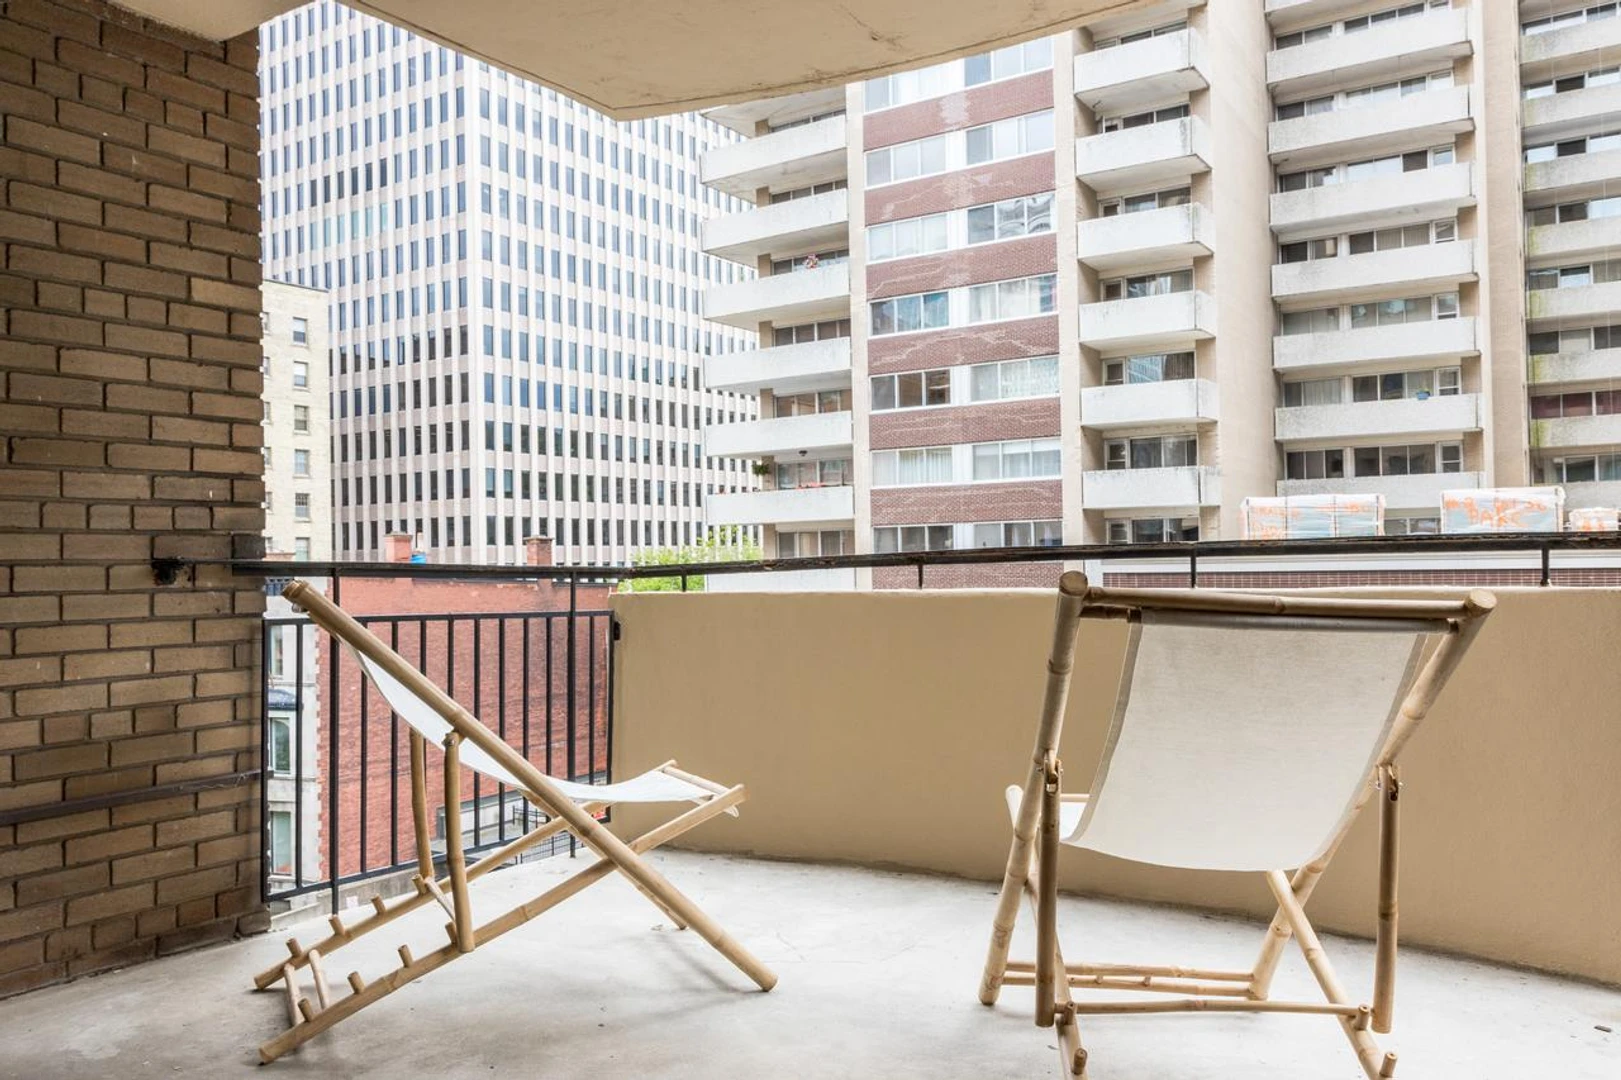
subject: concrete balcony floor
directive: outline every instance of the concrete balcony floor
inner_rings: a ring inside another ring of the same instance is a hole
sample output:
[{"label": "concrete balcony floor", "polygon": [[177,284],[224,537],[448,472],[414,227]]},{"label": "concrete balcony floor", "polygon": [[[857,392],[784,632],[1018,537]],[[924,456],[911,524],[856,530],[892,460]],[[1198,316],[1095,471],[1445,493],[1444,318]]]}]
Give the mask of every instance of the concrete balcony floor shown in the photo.
[{"label": "concrete balcony floor", "polygon": [[[658,866],[778,972],[780,984],[761,995],[694,934],[677,932],[622,879],[613,878],[487,947],[430,974],[261,1071],[253,1048],[286,1021],[281,991],[250,992],[251,974],[286,954],[279,933],[159,961],[0,1002],[0,1078],[305,1076],[479,1078],[845,1078],[1009,1080],[1060,1076],[1051,1033],[1032,1026],[1027,989],[1008,988],[996,1009],[981,1007],[975,997],[995,893],[993,884],[933,876],[670,852],[653,857]],[[1408,951],[1399,977],[1395,1033],[1382,1040],[1401,1055],[1397,1076],[1446,1080],[1506,1077],[1612,1078],[1621,1046],[1621,998],[1613,989]],[[1093,1080],[1152,1079],[1339,1080],[1362,1075],[1340,1032],[1322,1016],[1096,1016],[1083,1024]],[[1086,942],[1094,959],[1248,966],[1264,929],[1248,921],[1129,903],[1065,897],[1059,923],[1075,959]],[[431,905],[333,955],[327,973],[340,994],[342,974],[356,968],[370,979],[395,966],[398,942],[441,944],[443,915]],[[495,873],[473,895],[491,913],[540,891],[582,863],[560,858]],[[1367,942],[1326,939],[1348,987],[1369,987],[1373,952]],[[1279,995],[1315,996],[1315,985],[1292,951],[1274,986]],[[1014,954],[1027,953],[1030,928],[1023,919]]]}]

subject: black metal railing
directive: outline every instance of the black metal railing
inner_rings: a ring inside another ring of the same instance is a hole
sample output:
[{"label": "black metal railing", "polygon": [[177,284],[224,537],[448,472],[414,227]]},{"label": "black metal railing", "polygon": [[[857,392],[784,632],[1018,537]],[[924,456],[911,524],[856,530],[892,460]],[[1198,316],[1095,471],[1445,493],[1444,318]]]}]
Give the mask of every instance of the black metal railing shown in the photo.
[{"label": "black metal railing", "polygon": [[[330,595],[341,605],[344,579],[383,578],[476,582],[553,582],[567,589],[567,607],[551,610],[402,614],[356,614],[356,618],[420,668],[547,773],[583,781],[606,781],[611,755],[615,624],[611,611],[581,608],[580,592],[635,579],[665,578],[683,588],[699,577],[831,569],[902,569],[922,589],[931,568],[1049,566],[1128,562],[1149,565],[1193,588],[1201,584],[1201,561],[1287,560],[1302,556],[1428,556],[1425,566],[1444,566],[1445,555],[1525,556],[1519,579],[1554,585],[1560,553],[1621,574],[1621,533],[1547,533],[995,548],[633,567],[573,566],[484,566],[408,563],[236,561],[236,572],[284,582],[290,575],[329,579]],[[326,892],[335,910],[345,889],[380,877],[407,873],[414,867],[406,733],[346,650],[300,615],[266,618],[262,664],[264,749],[261,804],[264,897],[273,901]],[[534,827],[530,810],[515,794],[475,776],[470,807],[460,808],[454,827],[442,806],[432,824],[438,846],[449,827],[461,828],[468,851],[490,850]],[[171,574],[184,566],[173,559],[157,571]]]},{"label": "black metal railing", "polygon": [[[410,873],[417,866],[410,782],[409,730],[387,704],[348,649],[300,614],[266,617],[263,641],[263,773],[259,800],[263,836],[262,889],[267,902],[323,893],[335,911],[346,889],[377,878]],[[606,782],[608,777],[614,626],[610,611],[579,607],[577,587],[567,609],[413,614],[351,614],[548,774],[583,782]],[[433,796],[441,790],[440,757],[429,748],[430,846],[440,852],[450,828],[459,829],[467,852],[492,850],[537,827],[536,813],[520,795],[475,773],[461,808],[447,808]],[[371,576],[372,567],[354,566],[327,576],[332,598],[341,605],[343,577]]]}]

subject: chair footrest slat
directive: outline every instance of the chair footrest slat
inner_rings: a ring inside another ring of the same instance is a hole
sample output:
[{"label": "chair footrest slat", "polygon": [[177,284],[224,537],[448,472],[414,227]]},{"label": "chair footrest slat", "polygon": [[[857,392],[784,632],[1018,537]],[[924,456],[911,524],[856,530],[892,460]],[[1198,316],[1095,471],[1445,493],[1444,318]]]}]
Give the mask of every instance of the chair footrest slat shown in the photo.
[{"label": "chair footrest slat", "polygon": [[1073,1014],[1142,1014],[1184,1012],[1265,1012],[1327,1015],[1341,1017],[1355,1017],[1360,1006],[1328,1003],[1277,1001],[1257,1001],[1194,997],[1161,1001],[1155,1000],[1083,1001],[1060,1006],[1061,1011],[1066,1010]]}]

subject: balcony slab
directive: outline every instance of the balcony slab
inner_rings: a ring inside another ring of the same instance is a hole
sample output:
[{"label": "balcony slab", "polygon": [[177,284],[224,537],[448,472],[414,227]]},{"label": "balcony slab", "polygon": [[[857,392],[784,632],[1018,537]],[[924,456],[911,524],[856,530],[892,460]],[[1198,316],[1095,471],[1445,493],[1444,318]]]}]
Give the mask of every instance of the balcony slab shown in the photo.
[{"label": "balcony slab", "polygon": [[[629,884],[615,879],[556,909],[340,1025],[273,1067],[296,1074],[435,1078],[655,1076],[667,1080],[779,1076],[785,1061],[804,1080],[880,1076],[908,1080],[1021,1080],[1058,1075],[1050,1037],[1029,1023],[1029,990],[1009,989],[994,1010],[978,1005],[975,995],[994,898],[991,884],[904,873],[669,852],[651,860],[781,977],[777,990],[761,995],[695,934],[677,932]],[[8,1077],[90,1078],[116,1072],[188,1080],[259,1076],[252,1045],[286,1024],[280,993],[249,994],[251,974],[287,956],[279,933],[165,959],[0,1002],[0,1021],[10,1036],[1,1073]],[[1595,1028],[1616,1024],[1615,990],[1404,949],[1396,1034],[1382,1038],[1399,1052],[1404,1070],[1435,1080],[1473,1080],[1482,1075],[1557,1076],[1564,1080],[1613,1078],[1615,1038]],[[1293,1017],[1110,1017],[1086,1024],[1095,1074],[1180,1080],[1242,1074],[1247,1080],[1332,1080],[1358,1071],[1341,1034],[1320,1019]],[[1109,959],[1190,956],[1226,966],[1248,966],[1264,927],[1246,920],[1067,895],[1060,900],[1061,928],[1106,944]],[[443,943],[443,913],[432,905],[344,948],[339,969],[374,977],[397,966],[397,943]],[[502,910],[549,887],[586,862],[560,857],[493,873],[476,886],[474,902]],[[1372,945],[1328,936],[1325,943],[1348,986],[1365,987],[1371,979]],[[1280,969],[1275,993],[1311,997],[1318,991],[1293,954]],[[320,921],[287,929],[306,941],[325,932]]]}]

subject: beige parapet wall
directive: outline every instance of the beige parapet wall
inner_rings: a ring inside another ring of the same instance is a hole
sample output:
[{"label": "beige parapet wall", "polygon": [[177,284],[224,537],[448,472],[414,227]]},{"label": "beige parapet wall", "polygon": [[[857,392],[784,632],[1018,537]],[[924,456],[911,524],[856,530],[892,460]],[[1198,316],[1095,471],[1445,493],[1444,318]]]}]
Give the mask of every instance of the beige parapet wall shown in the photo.
[{"label": "beige parapet wall", "polygon": [[[746,782],[750,798],[741,818],[697,829],[683,843],[706,850],[905,867],[995,881],[1002,872],[1009,829],[1002,790],[1023,777],[1038,710],[1054,600],[1042,592],[835,594],[627,594],[612,600],[624,627],[616,663],[615,775],[633,775],[675,753],[685,767]],[[1621,590],[1499,590],[1501,605],[1403,757],[1402,942],[1621,984]],[[1063,883],[1068,890],[1271,916],[1274,901],[1254,876],[1163,870],[1066,849]],[[1067,790],[1083,790],[1091,778],[1114,693],[1124,641],[1124,625],[1104,620],[1083,625],[1063,750]],[[1323,928],[1370,937],[1374,928],[1377,819],[1367,814],[1310,902],[1313,919]],[[649,826],[641,810],[616,809],[614,826],[629,835]],[[1300,686],[1301,709],[1310,711],[1312,688]],[[964,994],[972,994],[975,972],[964,971]]]}]

